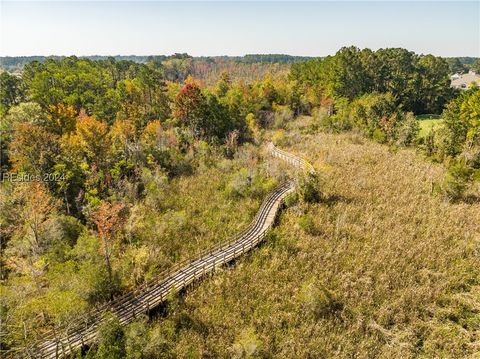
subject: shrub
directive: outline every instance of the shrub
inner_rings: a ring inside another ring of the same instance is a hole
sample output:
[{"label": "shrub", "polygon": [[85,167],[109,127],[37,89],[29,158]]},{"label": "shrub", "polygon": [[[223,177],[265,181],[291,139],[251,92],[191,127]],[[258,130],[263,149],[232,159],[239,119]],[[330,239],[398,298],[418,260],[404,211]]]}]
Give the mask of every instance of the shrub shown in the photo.
[{"label": "shrub", "polygon": [[459,200],[463,197],[465,191],[471,178],[472,173],[472,169],[466,165],[465,161],[461,160],[456,160],[453,164],[449,166],[448,170],[442,185],[443,190],[445,194],[449,199],[454,201]]},{"label": "shrub", "polygon": [[411,145],[417,137],[420,129],[420,126],[417,120],[413,114],[409,112],[405,114],[405,116],[401,124],[398,129],[397,138],[397,144],[405,146]]},{"label": "shrub", "polygon": [[286,139],[285,131],[280,129],[280,130],[275,131],[273,135],[272,136],[272,141],[275,145],[280,146],[281,146],[285,145]]},{"label": "shrub", "polygon": [[329,315],[341,308],[340,303],[336,300],[331,292],[321,284],[312,281],[303,285],[299,293],[299,298],[302,304],[303,309],[308,315],[312,315],[318,319]]},{"label": "shrub", "polygon": [[126,352],[125,345],[125,333],[117,317],[112,314],[109,314],[100,325],[98,332],[99,344],[96,358],[101,359],[116,359],[125,357]]},{"label": "shrub", "polygon": [[305,174],[301,174],[298,179],[299,183],[299,191],[300,195],[304,202],[311,203],[315,203],[319,202],[322,198],[322,194],[320,190],[320,179],[317,173],[307,173]]},{"label": "shrub", "polygon": [[287,124],[289,122],[294,118],[293,111],[287,106],[275,105],[274,108],[274,127],[277,128],[284,128]]},{"label": "shrub", "polygon": [[299,195],[297,191],[293,191],[295,192],[291,192],[285,197],[284,202],[285,206],[288,208],[295,206],[299,201]]},{"label": "shrub", "polygon": [[312,217],[312,216],[306,214],[299,217],[298,221],[300,228],[308,234],[309,234],[313,235],[317,233],[317,229]]}]

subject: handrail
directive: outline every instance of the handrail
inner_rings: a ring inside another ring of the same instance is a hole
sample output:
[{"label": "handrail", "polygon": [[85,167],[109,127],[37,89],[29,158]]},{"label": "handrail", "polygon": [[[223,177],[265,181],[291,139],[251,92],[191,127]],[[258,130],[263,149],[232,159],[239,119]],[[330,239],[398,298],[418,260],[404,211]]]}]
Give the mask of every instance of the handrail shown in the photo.
[{"label": "handrail", "polygon": [[[7,352],[7,357],[14,358],[57,358],[69,355],[86,344],[95,340],[98,327],[104,316],[108,312],[112,312],[117,315],[121,324],[126,324],[134,320],[137,314],[146,312],[158,305],[173,291],[178,291],[218,267],[227,263],[248,251],[262,241],[268,231],[273,225],[275,217],[285,196],[294,189],[295,184],[292,180],[287,180],[272,191],[265,199],[251,222],[244,230],[233,236],[226,242],[216,244],[209,248],[202,250],[192,258],[184,260],[163,271],[154,278],[144,283],[128,293],[122,295],[79,318],[80,323],[71,328],[67,326],[56,328],[43,336],[42,340],[29,347]],[[303,159],[275,147],[272,142],[267,147],[271,155],[282,159],[296,167],[311,172],[315,171],[312,165]]]}]

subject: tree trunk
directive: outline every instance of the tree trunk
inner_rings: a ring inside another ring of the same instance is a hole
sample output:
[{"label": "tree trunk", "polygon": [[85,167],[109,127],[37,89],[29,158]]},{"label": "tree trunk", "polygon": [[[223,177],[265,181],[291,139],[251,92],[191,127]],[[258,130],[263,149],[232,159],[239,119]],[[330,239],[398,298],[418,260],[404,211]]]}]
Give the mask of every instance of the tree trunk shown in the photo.
[{"label": "tree trunk", "polygon": [[108,275],[109,285],[109,295],[111,300],[113,300],[113,289],[114,291],[113,282],[113,277],[112,270],[110,262],[110,254],[108,248],[108,242],[105,237],[101,237],[104,243],[104,255],[106,263]]}]

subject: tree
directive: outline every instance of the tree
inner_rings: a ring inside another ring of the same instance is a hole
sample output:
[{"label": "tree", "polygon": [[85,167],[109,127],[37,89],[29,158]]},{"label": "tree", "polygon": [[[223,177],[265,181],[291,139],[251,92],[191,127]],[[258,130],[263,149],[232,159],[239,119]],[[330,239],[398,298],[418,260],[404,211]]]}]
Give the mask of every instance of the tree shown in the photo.
[{"label": "tree", "polygon": [[72,105],[66,105],[62,103],[59,103],[54,105],[49,105],[47,109],[48,115],[47,114],[46,128],[50,131],[59,135],[72,132],[75,128],[77,113]]},{"label": "tree", "polygon": [[417,99],[411,108],[414,112],[421,113],[440,113],[446,103],[452,98],[453,92],[450,86],[449,69],[448,63],[442,58],[431,55],[421,56],[418,62],[418,73],[420,77],[418,87],[419,87]]},{"label": "tree", "polygon": [[466,72],[466,68],[465,66],[459,59],[459,58],[454,57],[456,58],[447,58],[446,60],[449,66],[450,74],[461,73],[459,74],[464,73]]},{"label": "tree", "polygon": [[74,198],[78,211],[87,217],[89,216],[89,211],[100,203],[102,196],[106,194],[110,186],[111,182],[109,159],[108,153],[110,148],[110,139],[108,135],[108,127],[106,123],[97,120],[93,117],[83,115],[77,119],[75,131],[62,136],[60,140],[61,146],[61,156],[59,156],[57,165],[61,165],[58,169],[67,170],[65,176],[70,180],[62,185],[65,187],[63,191],[68,193],[69,202]]},{"label": "tree", "polygon": [[16,125],[22,123],[38,125],[40,126],[44,124],[46,120],[46,116],[39,105],[33,102],[23,102],[10,108],[6,116],[2,117],[0,124],[0,157],[4,170],[9,165],[9,159],[8,148],[14,135],[14,129]]},{"label": "tree", "polygon": [[480,59],[477,58],[473,64],[471,66],[471,70],[473,70],[476,74],[480,74]]},{"label": "tree", "polygon": [[57,200],[50,195],[44,184],[38,181],[32,181],[34,182],[18,184],[13,195],[17,205],[10,209],[16,212],[18,223],[7,249],[8,263],[16,269],[17,273],[22,273],[32,277],[36,282],[38,286],[37,278],[45,272],[46,264],[40,265],[36,263],[42,254],[47,250],[49,242],[49,238],[44,236],[44,232],[48,221],[56,215],[58,204]]},{"label": "tree", "polygon": [[19,77],[12,75],[5,71],[0,73],[0,115],[4,114],[13,106],[18,104],[24,100],[25,94],[23,83]]},{"label": "tree", "polygon": [[47,118],[47,116],[40,106],[40,105],[34,102],[23,102],[10,108],[7,115],[6,119],[12,127],[17,123],[29,123],[37,125],[45,125]]},{"label": "tree", "polygon": [[18,123],[13,128],[12,140],[8,147],[8,155],[13,167],[17,171],[42,176],[47,173],[53,173],[52,169],[55,163],[55,159],[59,152],[58,137],[46,131],[43,127],[28,123]]},{"label": "tree", "polygon": [[216,87],[215,91],[218,96],[221,97],[225,96],[229,89],[230,89],[232,82],[230,76],[227,72],[222,72],[219,79],[216,84]]},{"label": "tree", "polygon": [[193,79],[189,78],[175,99],[174,110],[174,116],[180,120],[183,125],[189,128],[197,138],[205,133],[206,123],[206,101],[198,84],[193,81]]},{"label": "tree", "polygon": [[102,168],[104,166],[108,149],[110,145],[108,135],[108,127],[106,123],[99,121],[93,117],[89,116],[80,116],[77,121],[75,132],[73,132],[69,138],[71,149],[75,151],[90,164],[98,168]]},{"label": "tree", "polygon": [[358,97],[370,92],[391,93],[394,97],[397,105],[401,105],[404,110],[417,113],[440,112],[444,103],[451,98],[452,92],[450,88],[449,71],[448,63],[444,59],[430,55],[422,56],[401,48],[392,48],[380,49],[374,52],[368,49],[359,50],[355,47],[344,47],[333,56],[328,56],[323,59],[316,59],[301,63],[292,65],[290,78],[299,82],[303,86],[303,91],[306,93],[313,88],[316,93],[317,103],[318,99],[331,97],[335,99],[346,98],[351,101]]},{"label": "tree", "polygon": [[98,331],[99,343],[96,358],[101,359],[116,359],[125,358],[126,353],[125,342],[125,334],[118,317],[112,314],[108,314],[101,324]]},{"label": "tree", "polygon": [[458,155],[468,147],[471,148],[476,146],[480,146],[480,88],[475,87],[464,92],[457,98],[449,103],[443,112],[442,117],[444,121],[448,139],[443,150],[448,155],[453,157]]},{"label": "tree", "polygon": [[112,249],[117,233],[121,226],[125,208],[123,204],[118,203],[112,204],[105,201],[92,214],[92,220],[96,227],[97,232],[102,242],[102,250],[105,261],[105,263],[108,273],[111,299],[113,299],[113,294],[115,289],[111,261]]}]

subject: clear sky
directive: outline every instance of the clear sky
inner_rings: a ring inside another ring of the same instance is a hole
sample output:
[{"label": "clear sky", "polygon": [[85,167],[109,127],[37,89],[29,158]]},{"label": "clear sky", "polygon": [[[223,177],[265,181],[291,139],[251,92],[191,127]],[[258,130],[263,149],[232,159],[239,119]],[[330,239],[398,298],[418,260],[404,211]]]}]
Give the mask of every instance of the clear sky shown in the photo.
[{"label": "clear sky", "polygon": [[403,47],[418,53],[428,53],[445,56],[480,56],[480,1],[404,2],[380,1],[330,2],[163,2],[158,1],[140,2],[136,1],[80,2],[67,1],[43,2],[23,2],[1,0],[0,55],[130,55],[171,54],[177,52],[186,52],[192,55],[241,55],[249,53],[282,53],[296,55],[321,56],[334,53],[342,46],[353,45],[375,49],[382,47]]}]

